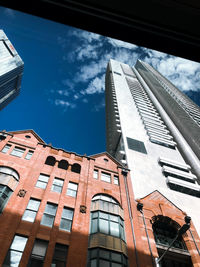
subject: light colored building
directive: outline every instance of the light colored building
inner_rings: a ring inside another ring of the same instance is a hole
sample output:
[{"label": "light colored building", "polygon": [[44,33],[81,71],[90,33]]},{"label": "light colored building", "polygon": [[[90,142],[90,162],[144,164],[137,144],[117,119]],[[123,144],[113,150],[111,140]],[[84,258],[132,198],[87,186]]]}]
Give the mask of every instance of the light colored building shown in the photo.
[{"label": "light colored building", "polygon": [[136,66],[132,67],[114,60],[110,60],[108,64],[106,76],[106,97],[107,151],[113,156],[129,167],[131,171],[131,177],[134,194],[136,199],[143,198],[157,190],[176,206],[186,212],[191,217],[198,232],[200,235],[200,222],[199,224],[200,212],[199,206],[200,200],[200,186],[198,181],[200,178],[200,164],[198,158],[200,154],[200,109],[173,85],[159,73],[146,63],[137,60]]},{"label": "light colored building", "polygon": [[8,39],[3,30],[0,30],[0,110],[2,109],[9,103],[19,94],[21,85],[21,81],[23,72],[24,64],[22,60],[11,43]]}]

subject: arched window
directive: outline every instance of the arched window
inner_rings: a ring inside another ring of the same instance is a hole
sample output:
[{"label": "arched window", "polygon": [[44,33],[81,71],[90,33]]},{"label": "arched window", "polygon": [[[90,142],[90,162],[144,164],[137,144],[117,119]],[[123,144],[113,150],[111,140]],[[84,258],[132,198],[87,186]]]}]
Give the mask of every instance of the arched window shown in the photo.
[{"label": "arched window", "polygon": [[13,169],[9,167],[4,166],[0,166],[0,213],[1,213],[7,202],[12,193],[16,188],[18,184],[19,178],[19,174]]},{"label": "arched window", "polygon": [[48,156],[45,162],[45,164],[52,166],[54,166],[56,162],[56,159],[52,156]]},{"label": "arched window", "polygon": [[[173,240],[176,236],[179,228],[180,226],[174,221],[170,218],[166,216],[163,216],[159,215],[154,217],[154,222],[152,226],[156,244],[160,245],[169,246]],[[174,243],[172,247],[180,249],[188,250],[187,249],[184,242],[182,237],[180,236]]]},{"label": "arched window", "polygon": [[[154,216],[152,222],[153,222],[152,227],[159,256],[160,258],[167,249],[174,239],[175,239],[174,243],[171,247],[170,251],[168,251],[162,259],[160,263],[162,267],[167,267],[171,266],[176,267],[182,266],[180,267],[192,267],[191,257],[188,254],[187,248],[184,241],[182,236],[178,236],[176,240],[175,238],[176,238],[180,225],[176,222],[170,218],[166,216],[158,215],[159,216]],[[180,251],[179,253],[177,252]]]},{"label": "arched window", "polygon": [[69,163],[65,160],[61,160],[60,162],[59,160],[58,167],[59,168],[66,170],[68,169]]},{"label": "arched window", "polygon": [[81,169],[81,166],[78,164],[76,163],[72,165],[71,170],[71,171],[76,173],[80,173]]}]

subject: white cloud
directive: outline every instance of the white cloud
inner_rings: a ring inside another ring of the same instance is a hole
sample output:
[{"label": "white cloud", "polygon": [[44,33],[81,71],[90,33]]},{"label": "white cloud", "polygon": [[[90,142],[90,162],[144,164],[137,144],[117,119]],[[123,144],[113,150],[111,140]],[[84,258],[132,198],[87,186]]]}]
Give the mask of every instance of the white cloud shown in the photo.
[{"label": "white cloud", "polygon": [[102,36],[91,32],[90,32],[78,30],[75,30],[71,32],[71,35],[75,36],[81,39],[85,40],[90,43],[93,41],[98,41],[101,37]]},{"label": "white cloud", "polygon": [[104,74],[101,78],[97,77],[92,80],[89,84],[87,88],[87,89],[82,92],[84,94],[90,94],[88,95],[92,94],[99,93],[97,94],[104,92],[104,85],[105,81],[105,77]]},{"label": "white cloud", "polygon": [[65,96],[69,96],[69,91],[65,90],[57,90],[59,91],[55,91],[60,95]]},{"label": "white cloud", "polygon": [[66,108],[70,107],[71,108],[75,108],[76,106],[76,104],[68,102],[69,101],[65,101],[60,99],[56,99],[55,101],[55,105],[58,106],[60,106]]},{"label": "white cloud", "polygon": [[198,91],[200,87],[199,84],[200,64],[195,62],[189,61],[189,60],[173,56],[168,55],[163,53],[152,50],[148,51],[148,56],[143,60],[153,66],[156,69],[164,76],[170,80],[176,87],[183,91],[192,90],[194,91]]}]

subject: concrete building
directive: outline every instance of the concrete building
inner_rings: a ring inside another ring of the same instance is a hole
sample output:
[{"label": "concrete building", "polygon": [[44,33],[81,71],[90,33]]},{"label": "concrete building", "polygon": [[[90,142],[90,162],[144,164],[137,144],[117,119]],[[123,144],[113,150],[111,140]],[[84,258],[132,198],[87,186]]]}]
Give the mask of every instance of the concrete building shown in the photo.
[{"label": "concrete building", "polygon": [[106,76],[106,109],[107,151],[113,156],[131,169],[131,177],[134,194],[136,199],[144,198],[148,195],[157,190],[177,207],[185,211],[192,219],[200,235],[200,222],[199,224],[200,212],[199,206],[200,200],[200,187],[199,183],[200,175],[200,165],[199,161],[200,153],[200,108],[196,105],[157,71],[147,64],[138,60],[135,67],[131,67],[127,65],[111,59],[108,64]]},{"label": "concrete building", "polygon": [[8,39],[3,30],[0,30],[0,110],[4,108],[9,103],[20,93],[21,81],[23,72],[24,64],[22,60],[11,43]]},{"label": "concrete building", "polygon": [[[155,266],[155,259],[160,257],[183,226],[187,228],[184,236],[178,236],[176,241],[162,262],[163,266],[180,266],[185,267],[200,266],[200,259],[199,250],[200,240],[192,221],[188,223],[186,213],[177,207],[157,190],[139,200],[135,201],[128,169],[106,152],[91,156],[83,156],[47,145],[33,130],[11,132],[0,132],[0,244],[1,249],[0,258],[0,266],[7,267],[43,266],[48,267],[120,267],[135,266],[140,267]],[[175,260],[176,265],[170,265]]]}]

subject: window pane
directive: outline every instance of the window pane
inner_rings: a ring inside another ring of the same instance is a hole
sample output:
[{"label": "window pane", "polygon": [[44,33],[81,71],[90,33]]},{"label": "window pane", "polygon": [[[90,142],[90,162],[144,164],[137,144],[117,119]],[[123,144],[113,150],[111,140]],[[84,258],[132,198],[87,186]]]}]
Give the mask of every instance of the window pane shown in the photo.
[{"label": "window pane", "polygon": [[15,249],[13,250],[21,251],[21,253],[24,249],[27,241],[27,237],[24,237],[16,235],[14,238],[11,246],[10,249]]},{"label": "window pane", "polygon": [[99,252],[99,256],[100,258],[109,259],[110,253],[109,251],[100,249]]},{"label": "window pane", "polygon": [[60,193],[62,192],[62,187],[58,186],[53,184],[52,187],[52,191]]},{"label": "window pane", "polygon": [[54,221],[54,217],[50,215],[46,214],[44,214],[41,221],[41,224],[47,226],[52,227]]},{"label": "window pane", "polygon": [[90,250],[90,258],[97,258],[97,255],[98,249],[94,249]]},{"label": "window pane", "polygon": [[92,215],[93,220],[94,218],[98,218],[98,212],[93,212]]},{"label": "window pane", "polygon": [[119,217],[114,215],[110,215],[110,220],[113,221],[118,222],[119,218]]},{"label": "window pane", "polygon": [[32,158],[33,152],[34,151],[28,151],[27,155],[26,153],[25,159],[30,160],[31,156]]},{"label": "window pane", "polygon": [[108,221],[101,219],[99,219],[99,229],[101,233],[103,233],[108,234],[109,232],[108,228],[109,229]]},{"label": "window pane", "polygon": [[34,222],[36,216],[36,212],[34,211],[29,210],[25,210],[24,214],[22,218],[22,220],[25,220],[30,222]]},{"label": "window pane", "polygon": [[104,173],[102,171],[101,176],[101,180],[108,182],[112,181],[111,180],[111,178],[110,174]]},{"label": "window pane", "polygon": [[90,261],[91,265],[89,266],[93,267],[97,267],[97,260],[95,259],[93,259]]},{"label": "window pane", "polygon": [[73,216],[73,211],[74,210],[65,208],[63,209],[62,218],[66,218],[67,219],[72,220]]},{"label": "window pane", "polygon": [[48,182],[49,178],[49,176],[41,174],[40,175],[38,179],[39,180],[44,182]]},{"label": "window pane", "polygon": [[60,229],[68,231],[72,231],[71,230],[72,221],[64,219],[65,218],[61,218]]},{"label": "window pane", "polygon": [[53,182],[54,185],[58,185],[62,187],[63,185],[63,183],[64,181],[60,179],[56,178],[55,178]]},{"label": "window pane", "polygon": [[98,220],[96,219],[94,219],[92,220],[91,233],[95,233],[98,232],[97,228],[97,224]]},{"label": "window pane", "polygon": [[76,191],[69,189],[67,189],[67,195],[72,197],[76,197]]},{"label": "window pane", "polygon": [[68,188],[75,190],[77,190],[78,184],[70,182],[69,181]]},{"label": "window pane", "polygon": [[101,218],[108,219],[108,214],[107,213],[99,212],[99,217]]},{"label": "window pane", "polygon": [[111,259],[114,261],[120,262],[121,264],[122,260],[122,255],[118,253],[112,252],[111,255]]},{"label": "window pane", "polygon": [[106,267],[110,267],[110,262],[108,261],[103,260],[99,260],[99,266]]},{"label": "window pane", "polygon": [[18,157],[22,157],[22,156],[25,151],[25,149],[20,148],[16,147],[12,150],[11,155],[13,155]]},{"label": "window pane", "polygon": [[119,224],[114,222],[110,222],[110,231],[111,235],[119,237]]},{"label": "window pane", "polygon": [[46,257],[45,256],[48,243],[47,241],[43,240],[36,239],[34,245],[32,252],[32,255],[36,255],[42,258]]},{"label": "window pane", "polygon": [[6,152],[10,149],[11,145],[5,145],[3,149],[2,150],[3,153],[8,153]]},{"label": "window pane", "polygon": [[114,176],[114,184],[119,185],[119,180],[118,176]]},{"label": "window pane", "polygon": [[98,179],[98,171],[96,170],[94,170],[93,174],[93,178],[96,179]]},{"label": "window pane", "polygon": [[30,198],[27,208],[28,209],[36,211],[38,210],[40,203],[40,201],[39,200],[31,199]]},{"label": "window pane", "polygon": [[36,186],[37,187],[44,189],[45,189],[47,184],[43,182],[37,181]]},{"label": "window pane", "polygon": [[122,264],[116,263],[112,263],[111,266],[114,267],[122,267]]},{"label": "window pane", "polygon": [[22,252],[14,251],[8,251],[8,253],[4,261],[3,266],[8,267],[18,267],[22,256]]},{"label": "window pane", "polygon": [[47,213],[55,216],[57,208],[57,205],[52,204],[48,203],[47,204],[45,209],[45,213]]}]

